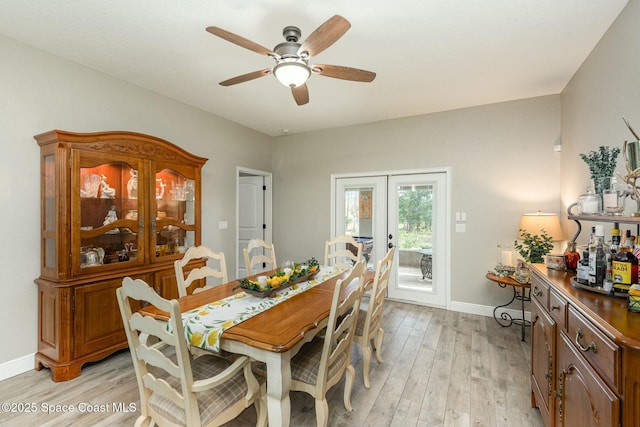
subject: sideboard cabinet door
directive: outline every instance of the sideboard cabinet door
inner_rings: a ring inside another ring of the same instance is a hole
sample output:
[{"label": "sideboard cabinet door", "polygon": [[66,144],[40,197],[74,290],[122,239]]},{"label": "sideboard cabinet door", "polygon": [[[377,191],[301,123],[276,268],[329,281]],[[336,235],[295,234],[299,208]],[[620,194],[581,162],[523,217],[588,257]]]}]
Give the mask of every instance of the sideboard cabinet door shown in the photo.
[{"label": "sideboard cabinet door", "polygon": [[554,363],[556,340],[556,324],[546,311],[540,307],[539,302],[534,298],[531,307],[531,323],[532,331],[531,336],[532,344],[531,372],[532,396],[534,405],[538,407],[546,426],[551,426],[551,419],[554,409],[555,398],[553,385],[555,378],[555,368]]},{"label": "sideboard cabinet door", "polygon": [[558,401],[556,407],[556,426],[571,427],[618,427],[620,423],[620,400],[599,377],[593,369],[577,351],[565,333],[561,333],[558,345],[558,368],[557,391]]}]

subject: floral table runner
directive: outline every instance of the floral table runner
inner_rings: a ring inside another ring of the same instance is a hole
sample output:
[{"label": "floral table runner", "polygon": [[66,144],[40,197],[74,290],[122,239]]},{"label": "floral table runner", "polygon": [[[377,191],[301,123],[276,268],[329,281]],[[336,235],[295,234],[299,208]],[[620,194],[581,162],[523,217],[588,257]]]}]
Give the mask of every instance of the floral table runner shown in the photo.
[{"label": "floral table runner", "polygon": [[[345,271],[346,267],[333,267],[321,266],[320,271],[315,279],[293,285],[276,293],[274,297],[261,298],[242,292],[230,296],[204,305],[195,309],[182,313],[182,317],[186,338],[190,345],[207,350],[220,352],[220,337],[224,331],[292,297],[328,280],[333,277]],[[171,329],[170,322],[166,328]]]}]

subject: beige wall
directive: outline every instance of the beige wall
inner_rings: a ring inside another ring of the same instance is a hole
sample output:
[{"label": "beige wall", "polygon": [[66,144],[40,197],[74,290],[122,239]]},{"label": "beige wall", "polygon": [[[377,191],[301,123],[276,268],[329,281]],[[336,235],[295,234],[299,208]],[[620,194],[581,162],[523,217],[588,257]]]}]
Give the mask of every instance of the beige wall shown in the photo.
[{"label": "beige wall", "polygon": [[560,158],[553,145],[560,139],[560,96],[556,95],[446,112],[277,138],[274,148],[274,242],[280,247],[279,258],[305,259],[311,256],[322,257],[323,243],[330,234],[330,174],[342,173],[444,167],[452,167],[452,223],[456,211],[467,212],[467,233],[451,233],[451,299],[459,303],[456,308],[464,308],[465,304],[494,306],[506,297],[504,291],[485,279],[485,273],[496,265],[496,244],[515,240],[521,213],[538,210],[559,212],[559,196]]},{"label": "beige wall", "polygon": [[[588,166],[580,159],[579,154],[594,150],[603,145],[622,148],[624,140],[636,140],[623,122],[622,115],[628,119],[636,132],[640,132],[640,25],[640,1],[631,0],[569,83],[562,94],[562,140],[563,148],[561,166],[561,195],[563,208],[576,201],[590,183]],[[635,203],[627,198],[627,214],[636,211]],[[618,161],[618,172],[626,174],[622,154]],[[589,233],[583,232],[579,241],[584,243]],[[564,227],[576,230],[575,223]],[[635,227],[622,226],[633,230],[633,234],[637,234]],[[587,227],[594,224],[582,224]]]},{"label": "beige wall", "polygon": [[[35,353],[37,340],[37,295],[34,280],[39,274],[40,241],[39,236],[39,150],[33,135],[55,128],[74,131],[126,130],[146,133],[166,139],[198,155],[209,158],[203,170],[203,242],[231,254],[235,253],[235,169],[237,165],[262,170],[271,170],[271,138],[209,114],[86,68],[0,37],[0,57],[4,58],[0,70],[0,139],[3,155],[0,159],[0,221],[2,243],[0,247],[0,270],[3,278],[0,283],[0,298],[3,302],[0,316],[0,369],[3,363]],[[217,230],[217,220],[229,220],[229,230]],[[234,271],[235,263],[231,260],[228,271]]]}]

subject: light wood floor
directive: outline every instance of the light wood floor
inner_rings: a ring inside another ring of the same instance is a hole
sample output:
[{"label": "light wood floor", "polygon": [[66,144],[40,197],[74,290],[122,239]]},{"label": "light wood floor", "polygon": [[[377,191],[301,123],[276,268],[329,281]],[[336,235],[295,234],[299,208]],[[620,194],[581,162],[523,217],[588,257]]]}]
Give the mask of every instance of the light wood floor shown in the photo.
[{"label": "light wood floor", "polygon": [[[362,361],[360,349],[355,346],[352,360],[358,374],[352,396],[353,412],[348,414],[342,403],[343,383],[336,385],[329,393],[330,426],[417,426],[422,427],[445,426],[543,426],[538,409],[530,408],[530,332],[527,328],[526,342],[520,342],[520,327],[501,328],[492,318],[388,301],[385,307],[384,328],[386,333],[383,351],[384,364],[372,363],[371,376],[372,388],[365,389],[362,382]],[[129,352],[122,351],[99,363],[86,365],[81,376],[68,382],[52,383],[48,369],[32,371],[0,382],[0,402],[34,403],[38,413],[0,413],[0,426],[117,426],[132,425],[140,412],[118,412],[119,407],[140,403]],[[314,401],[303,393],[291,393],[292,426],[315,426]],[[250,407],[237,419],[226,426],[232,427],[248,426],[255,422],[255,411]],[[73,405],[75,412],[63,412],[59,407],[49,414],[43,413],[43,405]],[[104,412],[79,412],[82,403],[93,405]]]}]

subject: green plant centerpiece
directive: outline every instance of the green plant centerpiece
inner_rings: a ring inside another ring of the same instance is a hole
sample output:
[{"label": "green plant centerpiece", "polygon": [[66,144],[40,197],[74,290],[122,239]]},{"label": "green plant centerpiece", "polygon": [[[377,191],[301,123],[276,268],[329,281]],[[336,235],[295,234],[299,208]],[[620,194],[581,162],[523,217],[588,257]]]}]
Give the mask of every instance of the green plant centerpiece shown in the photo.
[{"label": "green plant centerpiece", "polygon": [[531,263],[540,263],[544,262],[544,256],[548,254],[553,248],[552,237],[548,235],[544,229],[541,230],[542,234],[540,235],[533,235],[525,230],[520,228],[519,233],[519,238],[523,241],[520,243],[516,240],[513,245],[526,262]]},{"label": "green plant centerpiece", "polygon": [[295,264],[288,275],[283,268],[270,276],[266,277],[266,282],[261,284],[256,280],[257,278],[239,280],[239,284],[233,290],[240,288],[248,292],[253,295],[263,297],[273,296],[276,291],[280,290],[303,281],[309,280],[319,272],[320,268],[319,263],[314,257],[302,264]]},{"label": "green plant centerpiece", "polygon": [[602,191],[609,187],[616,168],[617,158],[620,153],[620,147],[611,148],[607,146],[600,146],[597,151],[591,150],[587,154],[581,153],[580,156],[588,166],[590,171],[590,178],[593,180],[595,193],[602,197]]},{"label": "green plant centerpiece", "polygon": [[612,177],[616,168],[617,158],[620,153],[620,147],[611,148],[607,146],[600,146],[598,151],[591,151],[586,154],[582,153],[579,155],[588,166],[590,171],[590,178],[594,180],[601,178],[605,178]]}]

